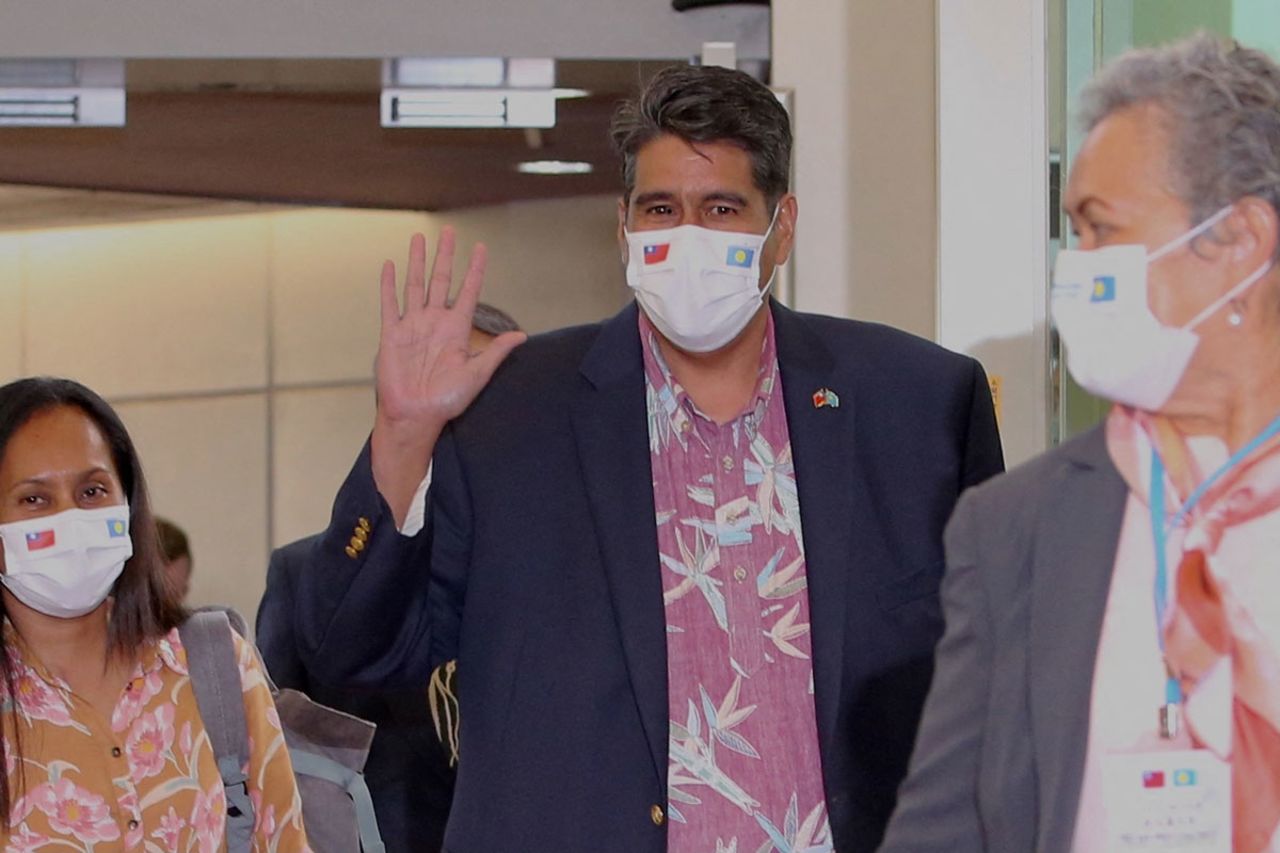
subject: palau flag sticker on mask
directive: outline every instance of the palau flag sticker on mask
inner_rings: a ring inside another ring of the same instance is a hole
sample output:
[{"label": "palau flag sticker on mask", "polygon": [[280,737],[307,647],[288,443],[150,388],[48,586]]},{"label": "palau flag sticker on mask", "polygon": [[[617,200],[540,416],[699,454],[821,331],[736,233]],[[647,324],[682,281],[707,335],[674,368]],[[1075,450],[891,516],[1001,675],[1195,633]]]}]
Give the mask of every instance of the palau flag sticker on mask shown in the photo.
[{"label": "palau flag sticker on mask", "polygon": [[731,267],[750,268],[754,257],[754,250],[750,248],[738,246],[731,246],[728,250],[726,264]]},{"label": "palau flag sticker on mask", "polygon": [[1116,280],[1114,276],[1098,276],[1094,278],[1090,299],[1090,302],[1094,303],[1115,301],[1116,295]]}]

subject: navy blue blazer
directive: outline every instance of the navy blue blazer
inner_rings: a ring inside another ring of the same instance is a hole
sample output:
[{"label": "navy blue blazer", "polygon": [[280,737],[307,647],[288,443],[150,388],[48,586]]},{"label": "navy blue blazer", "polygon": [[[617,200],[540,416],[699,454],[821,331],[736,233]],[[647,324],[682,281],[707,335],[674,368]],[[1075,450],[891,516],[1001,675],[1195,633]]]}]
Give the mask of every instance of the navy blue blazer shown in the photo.
[{"label": "navy blue blazer", "polygon": [[318,702],[377,724],[377,728],[364,769],[383,841],[389,853],[436,853],[440,850],[451,803],[454,772],[429,715],[426,680],[409,689],[393,691],[339,689],[316,682],[304,666],[298,648],[294,616],[297,581],[307,570],[319,536],[312,536],[273,550],[268,569],[266,588],[258,610],[255,627],[256,642],[273,681],[280,687],[299,690]]},{"label": "navy blue blazer", "polygon": [[[402,536],[373,482],[367,445],[337,497],[331,522],[302,581],[298,615],[312,669],[330,680],[420,682],[440,661],[459,658],[462,757],[444,849],[456,853],[664,852],[668,748],[666,635],[652,487],[641,345],[634,303],[607,322],[536,336],[512,354],[468,411],[448,428],[436,448],[425,530],[413,539]],[[874,850],[881,838],[907,766],[942,627],[938,590],[943,571],[942,530],[961,492],[1003,469],[989,386],[977,362],[888,327],[793,312],[773,303],[776,337],[806,545],[816,709],[823,778],[836,848],[844,853]],[[812,394],[825,387],[839,395],[840,407],[815,407]],[[365,544],[355,532],[364,519],[371,531]]]}]

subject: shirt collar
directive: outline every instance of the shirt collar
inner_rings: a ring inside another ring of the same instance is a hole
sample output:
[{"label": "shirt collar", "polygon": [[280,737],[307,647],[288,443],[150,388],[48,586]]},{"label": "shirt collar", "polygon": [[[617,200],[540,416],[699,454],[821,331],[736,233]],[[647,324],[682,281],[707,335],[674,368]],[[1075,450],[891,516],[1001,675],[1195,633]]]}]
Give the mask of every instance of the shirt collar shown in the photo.
[{"label": "shirt collar", "polygon": [[[659,332],[641,309],[638,318],[647,388],[650,393],[656,395],[678,433],[682,424],[694,416],[710,422],[709,418],[698,410],[696,405],[671,372],[662,355],[658,342]],[[757,385],[752,399],[731,424],[737,424],[750,419],[757,423],[762,420],[777,387],[778,366],[774,318],[766,306],[766,329],[760,356]]]}]

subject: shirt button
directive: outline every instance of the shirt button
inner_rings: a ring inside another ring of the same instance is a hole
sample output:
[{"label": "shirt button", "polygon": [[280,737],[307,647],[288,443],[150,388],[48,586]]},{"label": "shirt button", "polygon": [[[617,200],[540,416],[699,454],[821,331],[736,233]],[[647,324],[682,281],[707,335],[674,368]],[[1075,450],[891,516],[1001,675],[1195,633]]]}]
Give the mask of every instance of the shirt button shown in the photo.
[{"label": "shirt button", "polygon": [[659,804],[655,804],[651,807],[650,814],[652,822],[657,826],[662,826],[665,821],[665,814],[663,809]]},{"label": "shirt button", "polygon": [[119,758],[122,754],[122,750],[118,747],[113,747],[111,751],[112,756]]},{"label": "shirt button", "polygon": [[128,823],[128,828],[131,830],[137,829],[139,822],[135,819],[131,819]]},{"label": "shirt button", "polygon": [[731,472],[734,467],[734,459],[730,456],[727,455],[723,458],[722,463],[723,467],[726,472]]},{"label": "shirt button", "polygon": [[747,576],[747,571],[743,566],[738,566],[733,573],[735,579],[740,582],[745,580]]}]

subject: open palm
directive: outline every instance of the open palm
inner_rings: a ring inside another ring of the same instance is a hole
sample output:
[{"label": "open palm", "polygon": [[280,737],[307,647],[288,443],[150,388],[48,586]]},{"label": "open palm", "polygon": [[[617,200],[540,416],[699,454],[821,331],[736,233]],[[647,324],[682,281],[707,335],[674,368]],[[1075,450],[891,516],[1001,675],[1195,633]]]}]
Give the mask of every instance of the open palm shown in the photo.
[{"label": "open palm", "polygon": [[526,337],[516,331],[498,337],[482,352],[472,352],[469,345],[473,314],[480,295],[486,260],[485,247],[476,244],[459,292],[450,300],[456,239],[453,229],[446,227],[439,237],[429,279],[425,275],[426,261],[425,240],[421,234],[412,237],[403,291],[403,308],[397,297],[395,264],[385,262],[381,278],[381,332],[376,367],[379,416],[390,422],[436,429],[463,412],[479,393],[503,359]]}]

